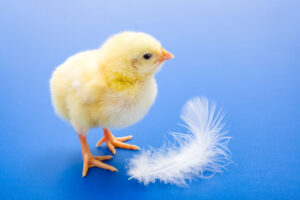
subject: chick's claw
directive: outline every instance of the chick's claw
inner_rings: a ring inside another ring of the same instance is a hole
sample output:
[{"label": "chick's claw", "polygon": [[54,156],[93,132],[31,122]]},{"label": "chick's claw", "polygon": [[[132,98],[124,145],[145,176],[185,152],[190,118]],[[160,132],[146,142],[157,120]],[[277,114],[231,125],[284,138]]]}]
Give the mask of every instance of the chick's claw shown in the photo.
[{"label": "chick's claw", "polygon": [[123,142],[131,139],[132,137],[133,136],[118,137],[114,137],[112,133],[106,128],[103,129],[104,134],[103,138],[99,140],[96,146],[100,146],[104,141],[107,145],[107,146],[112,153],[115,154],[116,154],[116,149],[114,148],[120,148],[133,150],[137,150],[140,148],[137,146],[124,143]]},{"label": "chick's claw", "polygon": [[108,155],[104,156],[94,156],[95,159],[101,161],[108,160],[112,159],[112,156]]},{"label": "chick's claw", "polygon": [[124,137],[119,137],[115,138],[116,140],[122,142],[132,139],[133,136],[126,136]]}]

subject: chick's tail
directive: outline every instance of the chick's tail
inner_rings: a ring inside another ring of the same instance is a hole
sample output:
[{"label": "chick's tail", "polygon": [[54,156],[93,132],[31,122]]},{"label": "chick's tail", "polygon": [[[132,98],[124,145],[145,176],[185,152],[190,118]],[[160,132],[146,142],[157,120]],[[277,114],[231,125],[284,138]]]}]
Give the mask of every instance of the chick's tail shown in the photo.
[{"label": "chick's tail", "polygon": [[144,150],[138,155],[130,160],[128,174],[131,176],[130,179],[135,179],[146,185],[157,180],[165,183],[169,183],[181,186],[187,184],[187,181],[195,178],[205,178],[210,177],[216,173],[221,172],[224,167],[230,162],[229,151],[227,147],[230,137],[226,136],[226,132],[224,129],[223,115],[221,111],[216,111],[216,107],[215,103],[210,103],[207,98],[196,97],[188,101],[183,108],[181,115],[181,118],[185,123],[184,127],[187,129],[187,133],[171,133],[171,135],[174,139],[175,143],[167,141],[162,148],[158,149]]}]

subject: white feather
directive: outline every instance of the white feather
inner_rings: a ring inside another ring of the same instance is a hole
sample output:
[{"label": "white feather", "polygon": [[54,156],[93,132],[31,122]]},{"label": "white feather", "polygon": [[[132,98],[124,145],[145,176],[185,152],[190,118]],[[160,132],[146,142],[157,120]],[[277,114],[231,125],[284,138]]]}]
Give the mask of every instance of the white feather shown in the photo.
[{"label": "white feather", "polygon": [[207,98],[203,98],[195,97],[186,103],[181,114],[181,119],[186,123],[187,133],[171,133],[171,136],[174,137],[175,143],[170,143],[168,140],[163,147],[157,150],[152,148],[144,151],[130,160],[128,173],[131,177],[129,179],[133,178],[146,185],[159,179],[161,182],[175,184],[181,186],[186,185],[186,181],[195,178],[205,178],[210,177],[216,173],[221,172],[225,165],[229,164],[229,151],[227,147],[230,137],[227,137],[224,128],[223,115],[221,111],[216,112],[216,107],[215,103],[209,103]]}]

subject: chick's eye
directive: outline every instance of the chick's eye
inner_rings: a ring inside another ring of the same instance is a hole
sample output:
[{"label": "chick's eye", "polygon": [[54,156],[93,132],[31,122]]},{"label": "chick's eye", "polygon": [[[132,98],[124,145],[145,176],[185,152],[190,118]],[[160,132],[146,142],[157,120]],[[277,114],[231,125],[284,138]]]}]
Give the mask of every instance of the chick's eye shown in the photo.
[{"label": "chick's eye", "polygon": [[147,53],[143,55],[143,58],[147,60],[151,58],[153,56],[149,53]]}]

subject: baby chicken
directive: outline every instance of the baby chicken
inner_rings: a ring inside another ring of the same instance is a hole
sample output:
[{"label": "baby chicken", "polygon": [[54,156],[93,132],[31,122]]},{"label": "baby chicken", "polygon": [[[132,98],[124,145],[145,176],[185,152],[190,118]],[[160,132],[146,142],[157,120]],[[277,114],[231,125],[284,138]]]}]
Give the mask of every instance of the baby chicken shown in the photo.
[{"label": "baby chicken", "polygon": [[113,36],[107,40],[101,48],[82,52],[70,57],[54,71],[50,81],[51,98],[56,114],[71,123],[78,135],[81,144],[83,159],[83,167],[82,176],[85,177],[90,167],[98,167],[114,171],[118,169],[101,162],[112,158],[112,156],[93,156],[90,151],[87,141],[86,136],[90,128],[100,126],[103,128],[104,136],[96,145],[98,146],[105,142],[112,153],[116,153],[115,148],[120,148],[138,150],[138,146],[122,143],[132,138],[132,136],[122,137],[115,137],[108,128],[120,128],[129,126],[141,120],[148,111],[155,99],[157,94],[157,87],[154,76],[165,60],[173,58],[173,55],[164,49],[158,41],[151,36],[147,34],[139,32],[124,32]]}]

